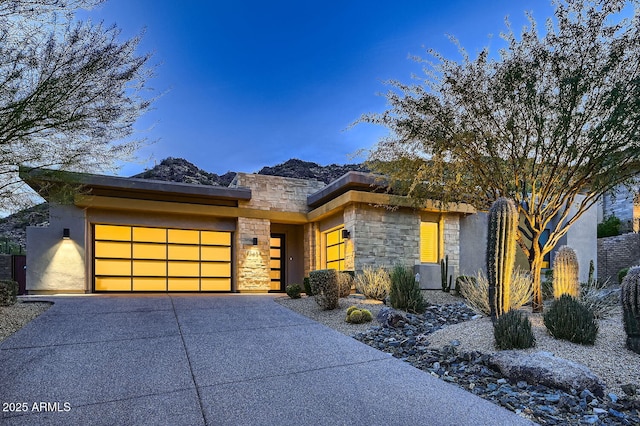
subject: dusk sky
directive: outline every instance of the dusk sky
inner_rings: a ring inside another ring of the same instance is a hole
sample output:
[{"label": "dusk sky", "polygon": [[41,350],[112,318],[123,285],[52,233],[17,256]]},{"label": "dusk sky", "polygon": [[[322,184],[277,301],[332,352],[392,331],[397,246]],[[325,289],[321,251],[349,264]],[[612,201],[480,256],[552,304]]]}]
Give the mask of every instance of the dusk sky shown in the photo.
[{"label": "dusk sky", "polygon": [[498,34],[505,29],[504,18],[508,15],[516,32],[526,23],[525,10],[532,11],[541,28],[553,11],[548,0],[440,1],[403,1],[393,2],[350,0],[317,2],[236,0],[232,1],[209,1],[109,0],[106,4],[81,16],[119,26],[127,38],[145,29],[140,52],[154,52],[152,63],[157,63],[156,77],[149,83],[158,93],[166,92],[137,124],[140,134],[158,142],[139,151],[141,163],[125,165],[118,174],[126,176],[137,173],[169,156],[185,158],[204,170],[220,174],[230,171],[256,172],[265,165],[273,165],[295,158],[322,164],[358,162],[364,158],[353,158],[355,151],[372,147],[386,132],[384,128],[363,124],[347,129],[363,113],[384,111],[386,102],[381,93],[388,90],[383,81],[395,79],[409,84],[412,74],[421,75],[422,65],[408,58],[415,55],[426,57],[426,48],[433,48],[453,59],[461,58],[446,34],[455,36],[472,56],[488,44],[494,53],[504,45]]}]

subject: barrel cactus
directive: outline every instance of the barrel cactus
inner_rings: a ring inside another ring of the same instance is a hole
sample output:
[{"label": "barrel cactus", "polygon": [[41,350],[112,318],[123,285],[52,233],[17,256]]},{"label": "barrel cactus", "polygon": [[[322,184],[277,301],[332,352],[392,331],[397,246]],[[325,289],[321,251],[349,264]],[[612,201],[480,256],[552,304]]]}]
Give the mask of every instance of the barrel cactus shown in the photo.
[{"label": "barrel cactus", "polygon": [[554,260],[553,271],[553,283],[554,299],[560,298],[563,294],[567,294],[575,298],[579,297],[579,271],[577,255],[571,247],[567,246],[562,246],[558,250]]},{"label": "barrel cactus", "polygon": [[512,200],[502,197],[493,203],[489,211],[487,253],[487,276],[489,284],[489,301],[491,312],[491,317],[495,319],[510,310],[510,288],[515,262],[517,233],[519,218],[517,208]]},{"label": "barrel cactus", "polygon": [[640,355],[640,266],[635,266],[629,270],[622,283],[621,290],[621,297],[623,312],[624,327],[627,335],[627,347]]}]

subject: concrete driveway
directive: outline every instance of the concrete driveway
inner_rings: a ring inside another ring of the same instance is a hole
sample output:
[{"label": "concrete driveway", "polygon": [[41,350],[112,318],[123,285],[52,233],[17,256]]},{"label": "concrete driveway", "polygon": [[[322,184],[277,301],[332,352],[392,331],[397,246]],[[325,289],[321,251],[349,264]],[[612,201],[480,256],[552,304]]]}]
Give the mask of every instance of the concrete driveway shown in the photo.
[{"label": "concrete driveway", "polygon": [[54,306],[20,331],[0,344],[0,399],[2,414],[0,423],[10,425],[317,425],[518,425],[531,423],[508,411],[429,375],[385,354],[278,305],[271,295],[161,295],[115,296],[90,295],[86,296],[40,298],[55,301]]}]

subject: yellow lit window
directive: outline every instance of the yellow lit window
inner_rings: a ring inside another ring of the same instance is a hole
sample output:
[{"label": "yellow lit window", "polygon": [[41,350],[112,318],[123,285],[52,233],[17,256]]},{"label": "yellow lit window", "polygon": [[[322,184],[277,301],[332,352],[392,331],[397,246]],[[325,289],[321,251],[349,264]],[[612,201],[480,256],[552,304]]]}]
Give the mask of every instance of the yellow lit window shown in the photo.
[{"label": "yellow lit window", "polygon": [[439,236],[438,223],[434,222],[421,222],[420,227],[420,259],[421,263],[437,263],[439,260],[439,255],[438,251],[439,245]]},{"label": "yellow lit window", "polygon": [[328,269],[335,269],[339,271],[344,270],[345,250],[345,246],[342,234],[343,227],[342,227],[326,233],[325,236],[326,246],[325,244],[326,267]]}]

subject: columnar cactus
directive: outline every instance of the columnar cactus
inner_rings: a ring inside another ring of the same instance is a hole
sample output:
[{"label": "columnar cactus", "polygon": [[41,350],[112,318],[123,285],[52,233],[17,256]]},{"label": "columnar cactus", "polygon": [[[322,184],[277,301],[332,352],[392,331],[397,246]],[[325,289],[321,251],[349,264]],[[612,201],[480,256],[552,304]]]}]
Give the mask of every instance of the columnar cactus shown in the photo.
[{"label": "columnar cactus", "polygon": [[640,355],[640,266],[633,266],[623,280],[621,287],[621,297],[623,312],[624,327],[627,335],[627,347]]},{"label": "columnar cactus", "polygon": [[494,202],[489,211],[487,254],[487,276],[489,284],[489,303],[491,311],[491,317],[495,319],[510,310],[510,288],[515,262],[517,233],[519,218],[518,212],[514,202],[502,196]]},{"label": "columnar cactus", "polygon": [[554,299],[559,299],[563,294],[567,294],[575,298],[579,297],[579,269],[577,256],[574,250],[568,246],[561,246],[557,252],[554,260],[553,271],[553,283]]}]

